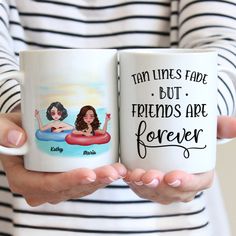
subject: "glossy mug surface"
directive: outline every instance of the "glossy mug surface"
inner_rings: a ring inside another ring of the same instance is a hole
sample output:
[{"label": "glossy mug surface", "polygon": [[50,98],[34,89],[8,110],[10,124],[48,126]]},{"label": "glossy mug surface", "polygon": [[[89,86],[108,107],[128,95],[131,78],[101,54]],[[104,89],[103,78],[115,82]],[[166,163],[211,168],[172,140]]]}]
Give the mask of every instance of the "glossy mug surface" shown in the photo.
[{"label": "glossy mug surface", "polygon": [[113,163],[118,160],[118,135],[117,90],[117,51],[110,49],[65,49],[61,50],[53,50],[25,51],[20,53],[20,72],[8,76],[19,80],[21,84],[22,96],[22,114],[23,124],[28,136],[27,150],[23,150],[25,167],[30,170],[54,172],[71,170],[75,168],[84,167],[94,168],[100,166]]}]

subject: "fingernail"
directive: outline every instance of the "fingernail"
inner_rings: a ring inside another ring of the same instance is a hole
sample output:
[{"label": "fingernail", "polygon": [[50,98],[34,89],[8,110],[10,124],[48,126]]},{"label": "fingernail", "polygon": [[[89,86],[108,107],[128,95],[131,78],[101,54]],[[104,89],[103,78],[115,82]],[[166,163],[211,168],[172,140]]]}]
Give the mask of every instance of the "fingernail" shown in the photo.
[{"label": "fingernail", "polygon": [[23,134],[23,133],[16,130],[10,130],[8,133],[7,138],[8,142],[16,146],[18,146],[21,140],[22,140]]},{"label": "fingernail", "polygon": [[154,188],[157,187],[159,184],[159,180],[157,179],[153,179],[150,183],[144,184],[148,187]]},{"label": "fingernail", "polygon": [[106,177],[102,179],[101,178],[102,183],[108,184],[113,182],[116,180],[111,177]]},{"label": "fingernail", "polygon": [[134,183],[139,186],[142,186],[143,184],[143,182],[141,181],[135,181]]},{"label": "fingernail", "polygon": [[95,182],[95,179],[87,177],[86,180],[90,182]]},{"label": "fingernail", "polygon": [[86,177],[85,179],[80,182],[83,184],[87,184],[95,182],[96,179],[90,178],[91,177]]},{"label": "fingernail", "polygon": [[174,181],[170,183],[168,183],[169,186],[174,187],[179,187],[181,185],[181,181],[177,179],[177,180]]}]

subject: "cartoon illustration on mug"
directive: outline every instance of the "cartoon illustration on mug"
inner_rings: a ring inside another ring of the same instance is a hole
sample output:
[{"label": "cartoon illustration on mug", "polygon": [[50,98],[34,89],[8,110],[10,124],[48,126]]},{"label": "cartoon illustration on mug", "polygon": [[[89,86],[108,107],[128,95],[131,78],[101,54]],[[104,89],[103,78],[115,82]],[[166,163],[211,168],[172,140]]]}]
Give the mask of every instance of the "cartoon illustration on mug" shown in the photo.
[{"label": "cartoon illustration on mug", "polygon": [[77,116],[75,123],[75,128],[72,132],[71,134],[67,135],[65,139],[68,144],[75,144],[83,146],[86,146],[96,144],[104,144],[109,142],[111,138],[110,134],[107,131],[108,121],[111,119],[110,114],[106,114],[105,121],[102,129],[99,128],[101,123],[100,123],[98,118],[97,113],[94,107],[89,105],[86,105],[81,108],[79,113]]},{"label": "cartoon illustration on mug", "polygon": [[54,102],[50,104],[50,105],[47,109],[46,114],[47,120],[52,121],[45,125],[43,125],[39,112],[36,108],[35,113],[35,117],[36,117],[39,129],[37,130],[35,136],[36,134],[37,139],[44,141],[64,141],[67,134],[71,132],[74,128],[73,126],[62,121],[68,116],[68,114],[66,108],[59,102]]}]

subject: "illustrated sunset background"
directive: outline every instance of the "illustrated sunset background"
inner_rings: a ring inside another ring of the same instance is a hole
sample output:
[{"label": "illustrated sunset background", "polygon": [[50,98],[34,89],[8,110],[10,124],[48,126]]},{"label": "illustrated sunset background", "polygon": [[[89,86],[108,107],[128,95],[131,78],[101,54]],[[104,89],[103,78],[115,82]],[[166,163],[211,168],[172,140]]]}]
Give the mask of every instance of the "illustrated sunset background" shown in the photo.
[{"label": "illustrated sunset background", "polygon": [[73,109],[78,109],[82,107],[80,106],[87,105],[92,105],[97,108],[104,106],[103,102],[105,90],[104,88],[104,84],[92,83],[90,84],[86,83],[77,83],[71,84],[71,81],[70,84],[62,84],[58,83],[53,85],[47,86],[40,85],[40,95],[41,99],[40,104],[40,109],[45,109],[53,102],[60,101],[65,107]]}]

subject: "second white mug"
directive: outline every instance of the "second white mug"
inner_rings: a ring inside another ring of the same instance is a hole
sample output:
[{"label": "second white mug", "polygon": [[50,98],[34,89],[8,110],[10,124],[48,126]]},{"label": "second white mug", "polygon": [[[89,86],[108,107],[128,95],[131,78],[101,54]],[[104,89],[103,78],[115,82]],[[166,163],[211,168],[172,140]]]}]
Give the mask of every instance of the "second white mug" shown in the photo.
[{"label": "second white mug", "polygon": [[174,170],[182,170],[193,173],[204,172],[215,168],[216,150],[217,96],[217,53],[210,50],[172,49],[133,49],[121,51],[120,56],[121,100],[120,116],[121,128],[120,126],[121,156],[122,162],[130,169],[138,168],[149,169],[156,169],[166,172]]}]

